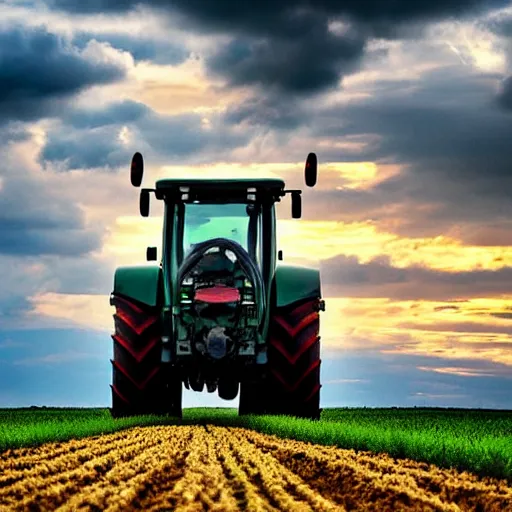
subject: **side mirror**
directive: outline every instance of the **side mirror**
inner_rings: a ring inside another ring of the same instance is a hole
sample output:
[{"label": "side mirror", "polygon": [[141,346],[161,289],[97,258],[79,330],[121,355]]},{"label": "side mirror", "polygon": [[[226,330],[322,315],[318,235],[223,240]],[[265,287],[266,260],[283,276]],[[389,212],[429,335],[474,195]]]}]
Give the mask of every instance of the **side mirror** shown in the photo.
[{"label": "side mirror", "polygon": [[278,259],[279,261],[283,261],[283,252],[284,251],[280,250],[278,252]]},{"label": "side mirror", "polygon": [[149,217],[150,203],[150,190],[148,189],[142,189],[140,193],[139,207],[141,216],[145,217]]},{"label": "side mirror", "polygon": [[146,258],[147,261],[156,261],[157,259],[157,248],[155,247],[147,247]]},{"label": "side mirror", "polygon": [[295,191],[291,193],[292,205],[292,218],[297,219],[301,218],[302,210],[302,201],[300,193],[300,191]]},{"label": "side mirror", "polygon": [[131,183],[134,187],[138,187],[141,185],[143,176],[143,170],[144,166],[142,154],[137,152],[132,156],[131,167]]},{"label": "side mirror", "polygon": [[317,157],[315,153],[309,153],[306,161],[305,168],[305,181],[307,186],[312,187],[316,185],[317,179],[317,169],[318,165],[317,161]]}]

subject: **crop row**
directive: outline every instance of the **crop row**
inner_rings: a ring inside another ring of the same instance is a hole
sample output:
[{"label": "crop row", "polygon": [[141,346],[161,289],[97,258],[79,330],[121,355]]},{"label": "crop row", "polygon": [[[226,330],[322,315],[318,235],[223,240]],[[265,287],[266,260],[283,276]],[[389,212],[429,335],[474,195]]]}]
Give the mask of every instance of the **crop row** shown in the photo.
[{"label": "crop row", "polygon": [[165,510],[189,511],[210,510],[225,511],[245,509],[257,511],[285,510],[301,511],[386,510],[456,511],[471,510],[493,511],[512,509],[512,489],[506,482],[437,468],[425,463],[394,459],[386,455],[378,455],[284,439],[237,427],[204,425],[139,427],[112,434],[85,439],[13,450],[0,454],[0,509],[17,510],[105,510],[110,511],[140,509],[148,511]]}]

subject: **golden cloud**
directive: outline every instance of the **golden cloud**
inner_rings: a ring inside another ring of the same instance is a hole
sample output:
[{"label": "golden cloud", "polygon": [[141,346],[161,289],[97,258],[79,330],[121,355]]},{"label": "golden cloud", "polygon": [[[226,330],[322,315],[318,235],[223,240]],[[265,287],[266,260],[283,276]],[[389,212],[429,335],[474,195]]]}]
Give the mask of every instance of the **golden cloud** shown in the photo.
[{"label": "golden cloud", "polygon": [[33,317],[41,317],[54,319],[58,325],[65,325],[71,327],[81,327],[93,330],[113,332],[113,319],[112,317],[114,310],[109,303],[109,296],[101,295],[83,295],[73,294],[43,293],[30,298],[33,308],[29,315]]},{"label": "golden cloud", "polygon": [[[440,309],[444,303],[407,301],[395,302],[384,299],[364,299],[330,298],[327,302],[326,312],[321,315],[321,327],[322,347],[326,349],[371,351],[390,354],[432,356],[449,360],[458,359],[483,360],[512,366],[512,336],[504,332],[493,332],[493,323],[475,314],[473,301],[459,303],[460,312],[456,313],[448,309]],[[31,316],[53,319],[60,325],[63,321],[72,326],[111,332],[113,328],[113,308],[109,305],[108,296],[100,295],[75,295],[51,293],[43,293],[30,298],[33,306]],[[488,332],[463,332],[455,319],[456,315],[472,318],[482,326],[488,326]],[[505,311],[512,305],[512,298],[497,305],[499,301],[476,301],[480,311],[484,303],[494,311],[498,307]],[[452,330],[432,331],[428,329],[448,317],[452,318]],[[425,370],[464,375],[467,371],[456,366],[445,369],[421,367]],[[412,329],[403,325],[418,318],[422,321],[423,329]],[[497,325],[507,325],[507,321],[496,319]]]}]

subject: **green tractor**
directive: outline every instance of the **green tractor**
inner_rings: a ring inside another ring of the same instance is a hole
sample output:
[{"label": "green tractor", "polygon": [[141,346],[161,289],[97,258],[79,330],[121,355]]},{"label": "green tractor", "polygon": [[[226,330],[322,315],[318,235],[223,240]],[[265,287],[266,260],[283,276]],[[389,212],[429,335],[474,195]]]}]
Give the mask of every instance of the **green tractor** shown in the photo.
[{"label": "green tractor", "polygon": [[[142,188],[140,194],[140,214],[145,217],[149,216],[150,194],[165,202],[161,264],[124,267],[116,269],[110,304],[115,306],[113,344],[112,416],[117,417],[151,414],[182,416],[182,386],[197,391],[217,392],[221,399],[232,400],[239,394],[239,414],[279,414],[315,419],[320,417],[320,357],[319,312],[325,310],[318,270],[278,264],[283,252],[276,249],[276,222],[275,203],[287,194],[291,195],[292,218],[301,218],[301,190],[286,190],[281,179],[164,179],[157,181],[155,189]],[[143,156],[135,152],[131,166],[131,184],[140,188],[143,175]],[[305,181],[310,188],[317,182],[317,156],[310,152],[305,165]],[[147,247],[146,261],[157,261],[156,247]]]}]

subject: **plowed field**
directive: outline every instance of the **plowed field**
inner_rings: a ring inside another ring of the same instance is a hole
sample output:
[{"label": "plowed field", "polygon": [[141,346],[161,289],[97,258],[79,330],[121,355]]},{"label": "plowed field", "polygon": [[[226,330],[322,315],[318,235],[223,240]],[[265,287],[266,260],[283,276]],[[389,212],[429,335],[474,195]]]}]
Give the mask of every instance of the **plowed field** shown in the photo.
[{"label": "plowed field", "polygon": [[156,510],[219,511],[242,510],[339,511],[348,510],[384,512],[394,510],[445,511],[475,510],[482,511],[512,511],[512,488],[503,481],[483,479],[414,462],[396,460],[384,455],[374,455],[280,439],[244,429],[208,426],[163,426],[159,427],[140,427],[108,435],[9,451],[0,454],[0,510],[58,510],[62,511],[97,510]]}]

